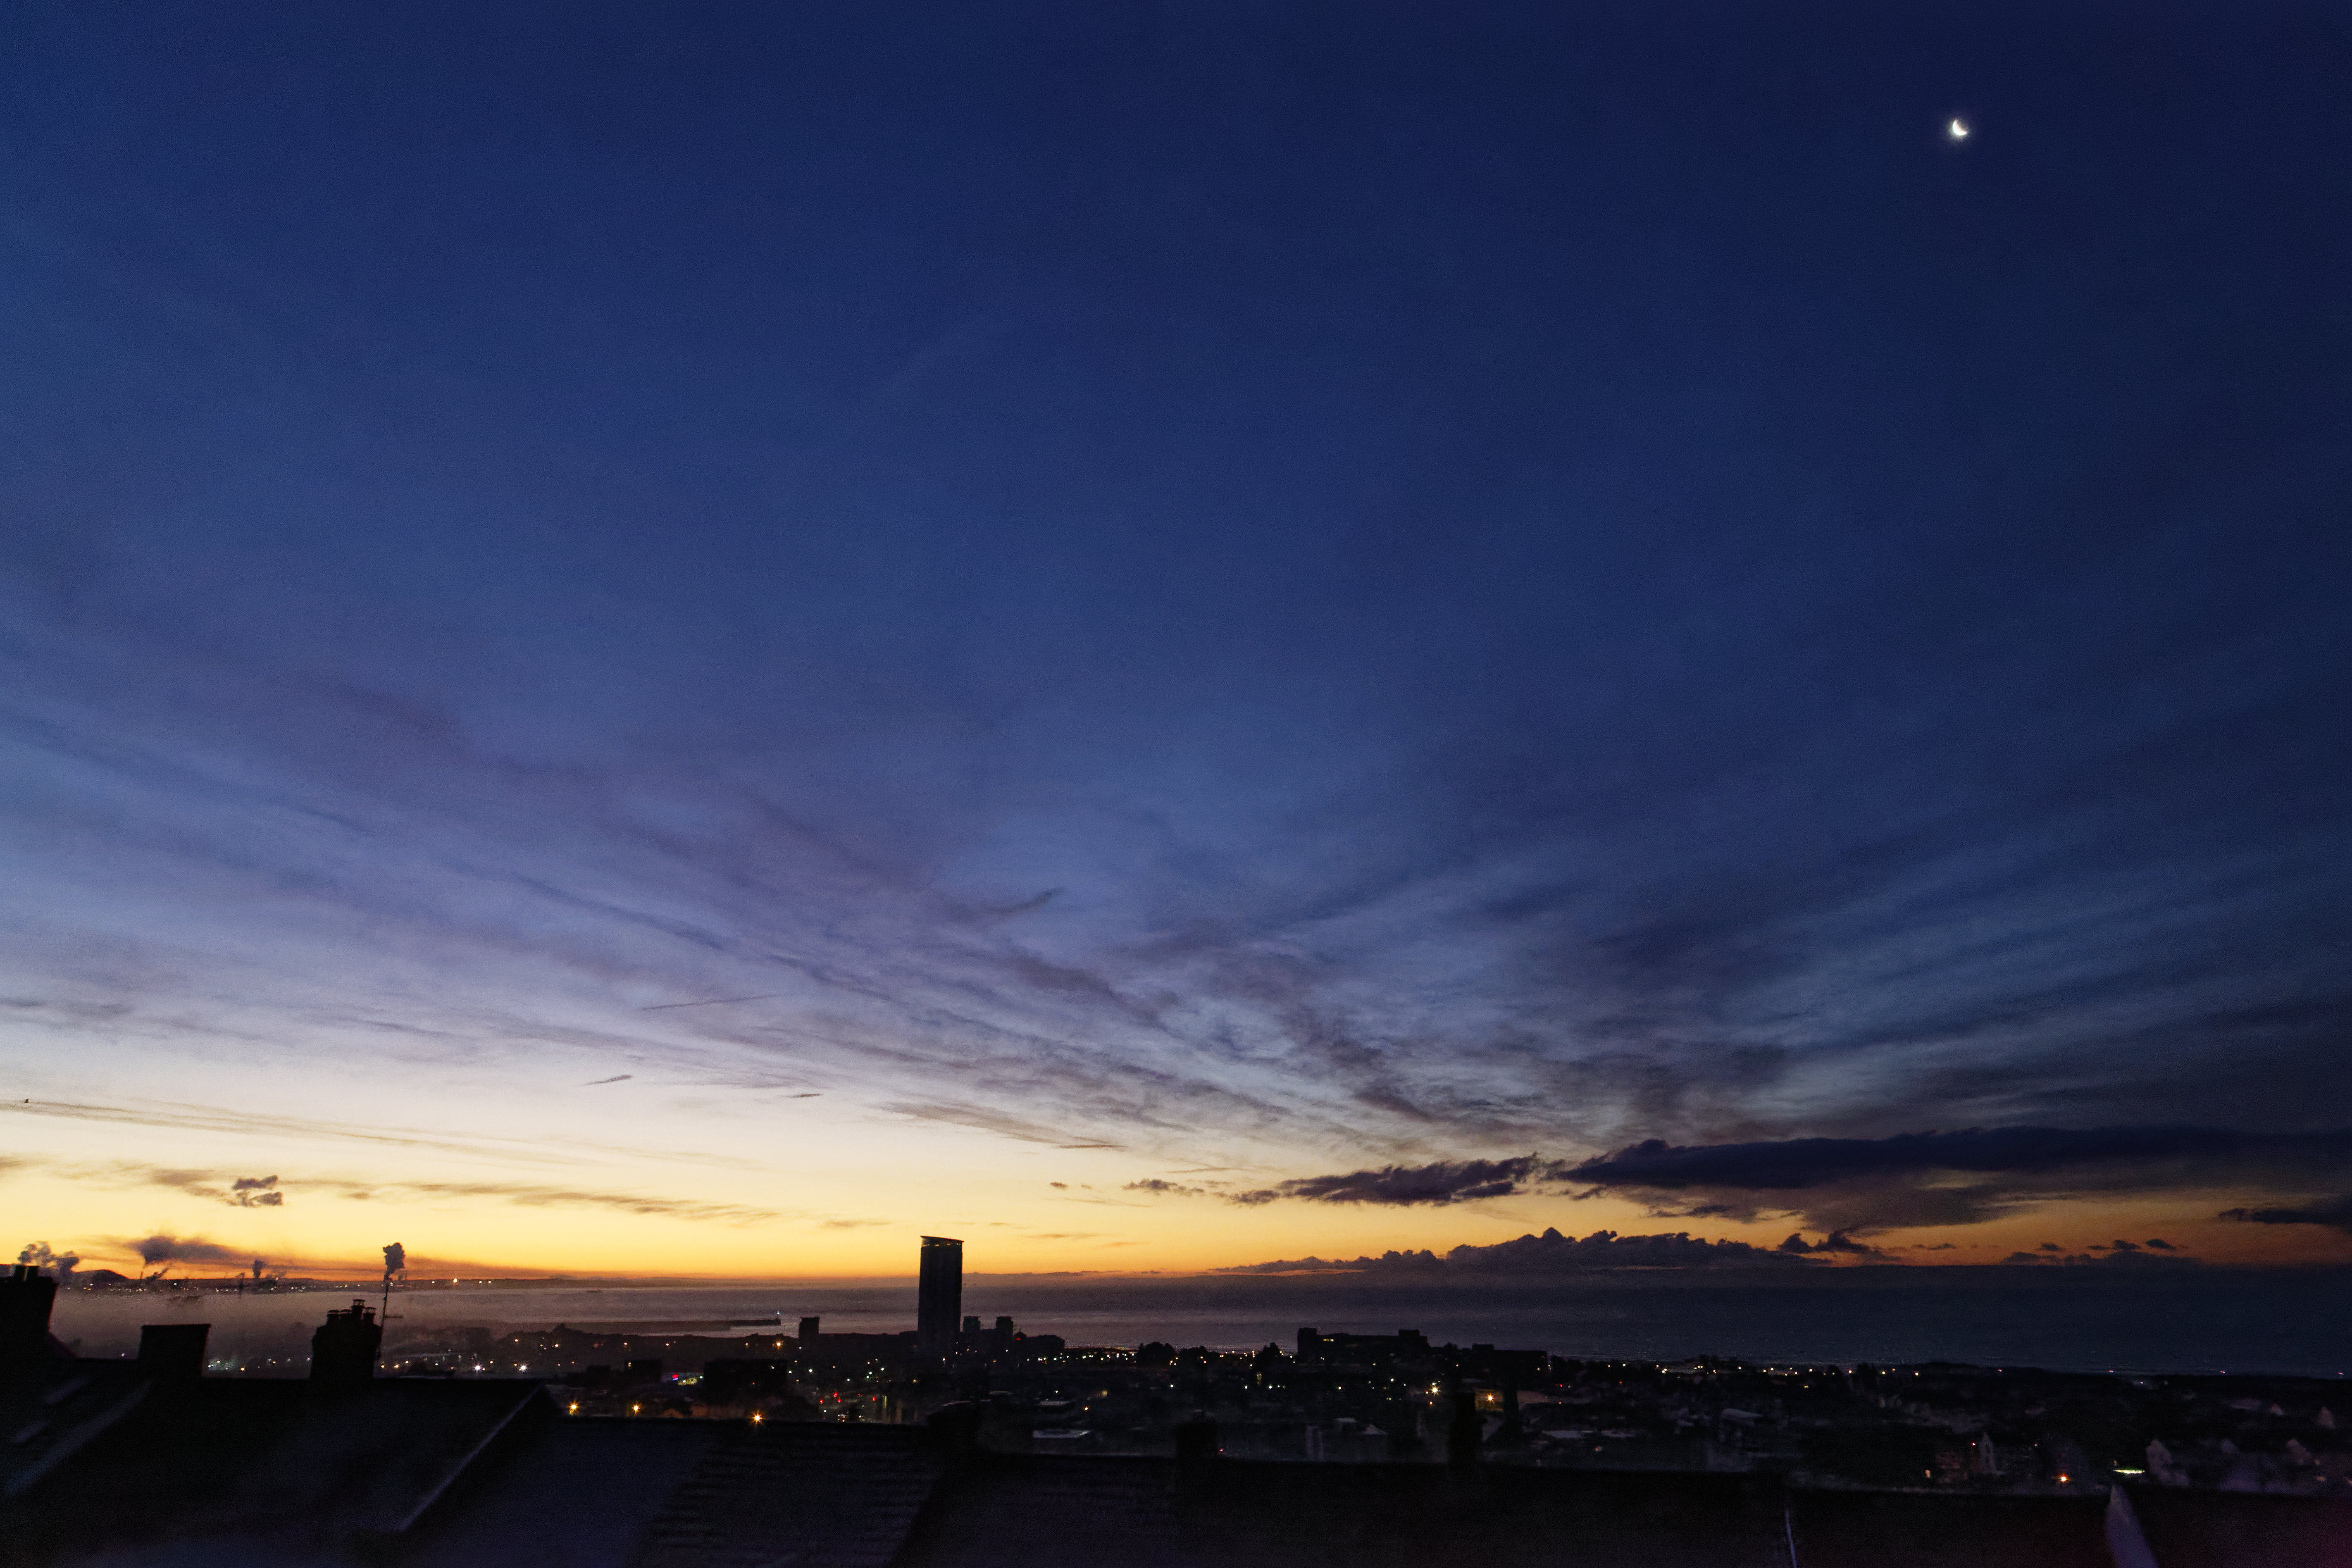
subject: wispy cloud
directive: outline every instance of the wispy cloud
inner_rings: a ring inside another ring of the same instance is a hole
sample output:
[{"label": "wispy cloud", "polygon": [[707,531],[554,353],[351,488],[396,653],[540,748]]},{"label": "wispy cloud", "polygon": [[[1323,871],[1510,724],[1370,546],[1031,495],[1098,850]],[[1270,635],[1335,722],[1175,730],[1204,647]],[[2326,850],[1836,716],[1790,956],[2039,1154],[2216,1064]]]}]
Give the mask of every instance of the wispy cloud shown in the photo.
[{"label": "wispy cloud", "polygon": [[475,1156],[486,1154],[540,1163],[560,1161],[562,1157],[536,1143],[521,1140],[454,1138],[417,1130],[369,1128],[302,1118],[265,1116],[192,1104],[145,1104],[109,1105],[27,1100],[23,1101],[0,1101],[0,1113],[26,1117],[112,1123],[121,1125],[363,1143]]},{"label": "wispy cloud", "polygon": [[333,1142],[340,1142],[425,1151],[510,1163],[578,1164],[590,1152],[643,1161],[740,1165],[741,1162],[707,1154],[638,1148],[615,1149],[573,1141],[568,1150],[540,1140],[490,1137],[460,1138],[401,1128],[375,1128],[300,1117],[257,1115],[191,1103],[103,1105],[29,1099],[19,1101],[0,1100],[0,1114]]},{"label": "wispy cloud", "polygon": [[[121,1181],[173,1188],[189,1196],[242,1208],[283,1207],[287,1198],[275,1174],[265,1177],[224,1177],[217,1173],[152,1167],[116,1162],[97,1169],[101,1180]],[[77,1172],[68,1165],[68,1173],[87,1176],[88,1170]]]},{"label": "wispy cloud", "polygon": [[[0,724],[23,850],[7,897],[9,1030],[68,1049],[235,1042],[328,1078],[351,1051],[401,1050],[420,1065],[547,1057],[550,1082],[573,1085],[585,1052],[638,1066],[598,1082],[757,1083],[1043,1145],[1342,1173],[1259,1182],[1253,1196],[1367,1204],[1460,1202],[1483,1184],[1418,1190],[1408,1172],[1511,1164],[1494,1151],[1770,1141],[1794,1130],[1866,1140],[1942,1118],[2010,1121],[2223,1114],[2243,1125],[2294,1124],[2351,1086],[2339,1042],[2352,1002],[2311,948],[2279,937],[2336,896],[2338,807],[2299,785],[2322,742],[2294,728],[2307,695],[2267,676],[2200,710],[2048,722],[2004,753],[2035,758],[2029,779],[1988,779],[1961,753],[1885,745],[1860,673],[1825,670],[1819,707],[1765,718],[1706,684],[1571,700],[1582,770],[1525,751],[1529,724],[1341,723],[1311,704],[1229,737],[1221,703],[1161,710],[1137,733],[1007,718],[911,657],[872,647],[856,700],[805,691],[778,672],[825,666],[834,637],[770,629],[625,700],[593,657],[409,679],[409,632],[371,661],[247,645],[199,606],[187,625],[134,612],[136,565],[104,556],[70,614],[34,564],[0,563],[21,618]],[[172,1106],[11,1099],[11,1113],[567,1164],[565,1143]],[[704,596],[614,584],[654,646],[686,647],[718,624]],[[789,689],[803,740],[781,750],[740,740]],[[1199,788],[1167,787],[1138,757],[1204,746]],[[538,681],[570,696],[516,705],[500,694]],[[1691,717],[1679,739],[1651,727],[1679,702]],[[449,638],[477,613],[451,598]]]},{"label": "wispy cloud", "polygon": [[880,1110],[918,1120],[940,1121],[982,1130],[1020,1141],[1071,1150],[1119,1148],[1118,1143],[1076,1138],[1072,1133],[979,1105],[899,1101],[884,1104]]},{"label": "wispy cloud", "polygon": [[[340,1174],[312,1174],[281,1184],[280,1177],[226,1177],[218,1173],[157,1167],[131,1162],[103,1163],[39,1162],[64,1178],[111,1185],[167,1187],[196,1198],[242,1208],[280,1207],[297,1189],[305,1196],[362,1201],[387,1200],[407,1202],[488,1201],[532,1207],[592,1208],[644,1216],[738,1226],[805,1217],[794,1211],[631,1192],[487,1180],[368,1180]],[[852,1220],[834,1223],[857,1226],[886,1222]]]},{"label": "wispy cloud", "polygon": [[788,1218],[784,1211],[743,1205],[677,1198],[640,1194],[492,1182],[439,1181],[411,1181],[382,1183],[311,1183],[353,1197],[390,1197],[409,1200],[493,1200],[528,1207],[593,1208],[636,1215],[695,1222],[743,1226]]}]

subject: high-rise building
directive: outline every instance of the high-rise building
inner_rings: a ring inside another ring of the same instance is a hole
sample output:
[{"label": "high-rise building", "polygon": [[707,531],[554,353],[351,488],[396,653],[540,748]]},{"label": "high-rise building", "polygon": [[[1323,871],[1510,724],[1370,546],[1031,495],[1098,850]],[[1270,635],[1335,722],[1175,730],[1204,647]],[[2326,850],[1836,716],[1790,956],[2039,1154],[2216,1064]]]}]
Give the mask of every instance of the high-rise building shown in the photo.
[{"label": "high-rise building", "polygon": [[921,1238],[919,1290],[918,1347],[922,1354],[946,1355],[954,1346],[961,1306],[961,1239],[925,1236]]}]

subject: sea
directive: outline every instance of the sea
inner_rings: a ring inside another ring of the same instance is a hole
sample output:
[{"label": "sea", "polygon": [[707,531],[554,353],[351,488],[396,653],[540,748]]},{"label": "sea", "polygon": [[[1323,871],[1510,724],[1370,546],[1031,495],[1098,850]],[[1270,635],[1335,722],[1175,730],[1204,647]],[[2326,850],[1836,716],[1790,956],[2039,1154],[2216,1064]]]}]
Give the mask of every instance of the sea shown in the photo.
[{"label": "sea", "polygon": [[[963,1310],[1083,1345],[1131,1346],[1150,1341],[1234,1350],[1295,1343],[1299,1328],[1370,1333],[1415,1328],[1437,1342],[1539,1350],[1576,1358],[1666,1361],[1709,1353],[1768,1364],[1914,1363],[1930,1361],[2127,1373],[2225,1373],[2342,1378],[2352,1374],[2352,1269],[2244,1270],[2182,1265],[2144,1268],[1857,1268],[1802,1274],[1675,1275],[1622,1271],[1538,1281],[1464,1282],[1364,1277],[967,1275]],[[912,1327],[916,1302],[912,1280],[785,1280],[691,1284],[614,1280],[408,1284],[389,1295],[386,1350],[474,1324],[499,1332],[565,1325],[610,1332],[722,1336],[770,1331],[790,1336],[811,1315],[828,1331],[890,1331]],[[230,1361],[301,1348],[328,1310],[361,1298],[385,1307],[380,1289],[348,1285],[240,1295],[216,1289],[61,1292],[52,1330],[86,1355],[131,1354],[143,1323],[209,1321],[213,1354]]]}]

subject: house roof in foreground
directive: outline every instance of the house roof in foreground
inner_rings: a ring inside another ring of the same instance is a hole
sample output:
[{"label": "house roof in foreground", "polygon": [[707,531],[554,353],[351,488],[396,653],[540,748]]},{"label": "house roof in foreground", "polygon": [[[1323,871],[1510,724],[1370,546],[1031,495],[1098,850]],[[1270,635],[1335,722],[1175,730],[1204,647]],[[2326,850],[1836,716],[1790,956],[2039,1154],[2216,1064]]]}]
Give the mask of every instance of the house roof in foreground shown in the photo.
[{"label": "house roof in foreground", "polygon": [[[2113,1568],[2107,1499],[1855,1492],[1792,1488],[1768,1475],[1265,1462],[974,1452],[923,1427],[563,1417],[535,1383],[386,1379],[340,1391],[292,1380],[150,1380],[127,1363],[60,1363],[0,1393],[0,1416],[47,1409],[59,1419],[0,1455],[0,1474],[23,1483],[0,1507],[0,1563],[254,1568],[761,1568],[793,1562],[839,1568],[1832,1568],[1998,1563],[2023,1568]],[[2231,1568],[2273,1563],[2352,1568],[2352,1503],[2135,1488],[2129,1497],[2161,1568]],[[32,1420],[0,1430],[0,1450]]]}]

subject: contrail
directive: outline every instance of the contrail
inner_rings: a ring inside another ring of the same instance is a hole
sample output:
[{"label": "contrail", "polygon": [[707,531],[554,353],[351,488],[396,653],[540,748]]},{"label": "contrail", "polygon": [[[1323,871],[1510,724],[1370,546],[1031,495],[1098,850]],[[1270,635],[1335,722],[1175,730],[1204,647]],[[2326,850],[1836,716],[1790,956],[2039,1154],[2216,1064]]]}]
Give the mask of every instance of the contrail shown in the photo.
[{"label": "contrail", "polygon": [[763,994],[753,995],[647,1005],[635,1009],[641,1011],[669,1010],[673,1009],[745,1003],[773,998],[774,994]]}]

